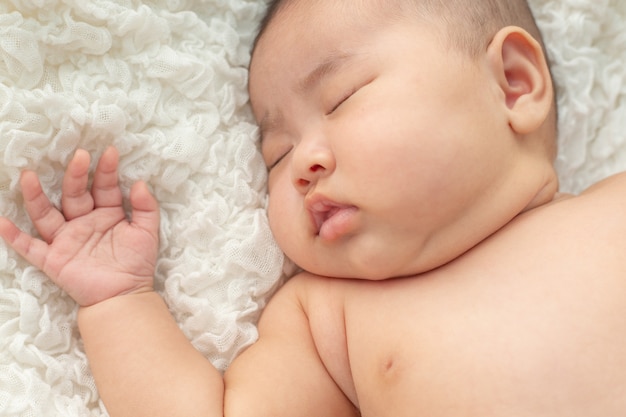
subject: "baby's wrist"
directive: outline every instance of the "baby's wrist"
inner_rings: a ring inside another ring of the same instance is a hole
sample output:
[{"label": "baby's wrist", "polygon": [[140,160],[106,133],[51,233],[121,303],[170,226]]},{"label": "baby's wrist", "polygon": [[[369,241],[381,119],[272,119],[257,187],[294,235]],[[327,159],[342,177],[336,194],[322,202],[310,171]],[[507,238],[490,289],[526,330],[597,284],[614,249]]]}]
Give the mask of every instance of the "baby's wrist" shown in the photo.
[{"label": "baby's wrist", "polygon": [[108,315],[112,314],[114,309],[119,309],[121,314],[126,306],[131,306],[136,303],[140,303],[147,299],[154,298],[162,299],[151,287],[142,287],[142,288],[130,290],[114,296],[100,300],[96,302],[88,304],[79,304],[79,318],[87,310],[94,312],[102,311]]},{"label": "baby's wrist", "polygon": [[72,286],[64,285],[63,281],[58,283],[80,307],[87,307],[102,303],[114,298],[128,295],[145,293],[154,291],[153,286],[153,279],[141,276],[130,276],[126,275],[118,276],[111,274],[103,274],[107,277],[105,283],[101,285],[98,283],[102,282],[102,276],[95,279],[87,280],[77,283],[80,285]]},{"label": "baby's wrist", "polygon": [[132,319],[133,311],[139,311],[152,305],[159,304],[164,304],[162,297],[151,288],[143,288],[108,298],[90,305],[80,305],[78,312],[78,323],[79,329],[85,326],[97,326],[99,322],[106,321],[127,320]]},{"label": "baby's wrist", "polygon": [[[123,292],[111,298],[121,297],[128,296],[145,294],[152,293],[156,294],[152,285],[143,285]],[[102,300],[105,301],[107,300]]]}]

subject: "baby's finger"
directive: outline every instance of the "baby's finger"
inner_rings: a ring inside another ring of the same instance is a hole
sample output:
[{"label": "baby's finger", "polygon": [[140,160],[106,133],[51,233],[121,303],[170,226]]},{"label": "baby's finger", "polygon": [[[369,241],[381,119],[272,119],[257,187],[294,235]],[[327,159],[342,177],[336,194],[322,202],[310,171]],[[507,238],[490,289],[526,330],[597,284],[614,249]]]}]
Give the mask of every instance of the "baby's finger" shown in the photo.
[{"label": "baby's finger", "polygon": [[117,150],[113,147],[110,147],[105,150],[98,163],[94,177],[94,181],[92,187],[92,194],[96,207],[122,207],[122,194],[118,184],[118,172],[117,172],[119,157]]},{"label": "baby's finger", "polygon": [[142,180],[133,185],[130,196],[130,200],[132,208],[132,223],[142,229],[147,231],[155,237],[155,240],[158,240],[158,231],[160,223],[160,214],[158,204],[156,200],[149,190],[147,186]]},{"label": "baby's finger", "polygon": [[0,237],[16,251],[20,255],[37,268],[42,269],[44,265],[48,249],[48,245],[44,242],[38,239],[36,239],[23,232],[7,219],[0,217]]},{"label": "baby's finger", "polygon": [[38,232],[45,241],[49,243],[53,240],[57,232],[65,223],[65,218],[50,202],[48,198],[43,191],[37,175],[31,171],[24,171],[20,179],[20,182],[25,203],[25,208]]},{"label": "baby's finger", "polygon": [[89,153],[84,150],[78,149],[67,167],[63,180],[62,187],[62,207],[65,218],[69,220],[88,214],[93,210],[94,202],[92,197],[87,188],[88,182],[88,174],[90,159]]}]

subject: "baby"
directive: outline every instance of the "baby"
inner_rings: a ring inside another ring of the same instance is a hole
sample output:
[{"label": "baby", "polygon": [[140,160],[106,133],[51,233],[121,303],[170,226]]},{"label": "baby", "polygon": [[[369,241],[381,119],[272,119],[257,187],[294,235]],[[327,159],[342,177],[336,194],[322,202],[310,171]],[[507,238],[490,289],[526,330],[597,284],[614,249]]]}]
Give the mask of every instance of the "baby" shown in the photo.
[{"label": "baby", "polygon": [[159,220],[158,204],[141,181],[131,191],[132,220],[126,220],[117,179],[117,151],[110,147],[99,160],[91,190],[87,190],[89,155],[79,149],[69,165],[63,183],[62,212],[51,205],[33,172],[24,172],[21,181],[26,207],[42,240],[24,234],[6,219],[0,219],[0,235],[19,253],[46,273],[80,304],[78,324],[100,393],[111,416],[441,416],[520,417],[625,416],[626,408],[626,175],[613,176],[577,196],[559,194],[555,170],[556,112],[552,83],[539,32],[525,0],[279,0],[272,3],[256,42],[250,69],[250,101],[262,133],[262,151],[269,169],[269,220],[280,247],[305,271],[290,280],[270,301],[259,323],[259,340],[239,357],[223,376],[186,340],[153,287]]}]

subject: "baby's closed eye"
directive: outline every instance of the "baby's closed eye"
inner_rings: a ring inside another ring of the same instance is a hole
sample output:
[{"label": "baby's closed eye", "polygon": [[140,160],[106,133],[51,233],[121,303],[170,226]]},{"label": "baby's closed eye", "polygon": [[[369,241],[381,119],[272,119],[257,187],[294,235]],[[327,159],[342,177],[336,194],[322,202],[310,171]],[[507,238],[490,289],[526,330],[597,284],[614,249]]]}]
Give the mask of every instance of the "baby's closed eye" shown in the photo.
[{"label": "baby's closed eye", "polygon": [[291,143],[288,140],[278,137],[274,133],[271,138],[265,137],[262,140],[261,152],[268,170],[270,171],[281,163],[286,156],[290,153],[293,147]]},{"label": "baby's closed eye", "polygon": [[292,147],[289,147],[289,148],[283,151],[278,153],[278,157],[273,157],[275,158],[270,159],[270,163],[268,165],[268,170],[272,171],[271,170],[280,164],[291,151]]},{"label": "baby's closed eye", "polygon": [[334,103],[331,108],[326,114],[326,115],[330,115],[332,114],[343,104],[358,91],[358,87],[354,87],[342,95],[339,99],[336,99],[332,102]]},{"label": "baby's closed eye", "polygon": [[332,90],[343,92],[338,95],[333,95],[334,98],[329,100],[329,109],[326,113],[326,116],[331,116],[345,104],[352,99],[355,95],[360,94],[363,89],[372,83],[375,79],[366,79],[366,81],[358,83],[353,84],[352,87],[346,88],[336,88]]}]

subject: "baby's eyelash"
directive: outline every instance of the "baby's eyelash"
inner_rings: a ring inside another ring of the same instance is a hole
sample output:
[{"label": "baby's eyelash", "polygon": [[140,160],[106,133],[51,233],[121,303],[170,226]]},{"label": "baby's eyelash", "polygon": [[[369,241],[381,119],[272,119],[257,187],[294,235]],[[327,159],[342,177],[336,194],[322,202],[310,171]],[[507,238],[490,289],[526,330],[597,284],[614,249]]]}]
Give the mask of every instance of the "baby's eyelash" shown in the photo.
[{"label": "baby's eyelash", "polygon": [[350,92],[344,96],[338,101],[336,105],[334,105],[332,109],[326,114],[329,115],[336,111],[339,107],[353,95],[355,94],[358,89],[354,88],[348,91]]},{"label": "baby's eyelash", "polygon": [[281,155],[276,161],[269,166],[268,165],[268,170],[270,171],[274,168],[288,155],[291,150],[290,148],[290,150]]}]

